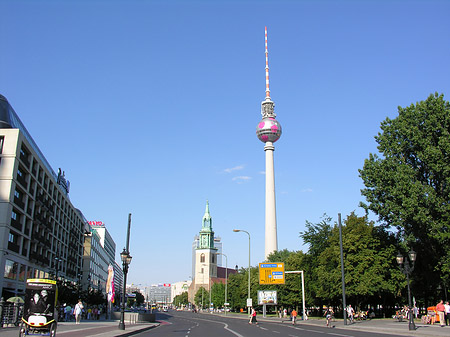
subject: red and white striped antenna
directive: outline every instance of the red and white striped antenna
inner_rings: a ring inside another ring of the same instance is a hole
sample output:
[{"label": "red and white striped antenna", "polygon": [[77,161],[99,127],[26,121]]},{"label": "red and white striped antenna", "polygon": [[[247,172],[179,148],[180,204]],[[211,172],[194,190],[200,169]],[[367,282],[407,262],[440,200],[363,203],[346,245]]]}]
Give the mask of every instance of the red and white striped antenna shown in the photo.
[{"label": "red and white striped antenna", "polygon": [[266,100],[270,100],[270,96],[269,81],[269,75],[268,56],[268,51],[267,32],[267,27],[265,27],[265,54],[266,64],[265,68],[266,76]]}]

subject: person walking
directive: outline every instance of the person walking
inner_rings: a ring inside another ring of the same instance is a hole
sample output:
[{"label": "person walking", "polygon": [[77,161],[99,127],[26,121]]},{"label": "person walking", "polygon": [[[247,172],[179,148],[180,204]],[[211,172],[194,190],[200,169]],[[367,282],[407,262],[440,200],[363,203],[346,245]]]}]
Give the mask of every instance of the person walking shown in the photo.
[{"label": "person walking", "polygon": [[326,311],[324,315],[326,318],[326,326],[329,327],[330,327],[330,322],[334,315],[334,312],[331,306],[329,306]]},{"label": "person walking", "polygon": [[445,320],[447,327],[450,323],[450,306],[449,301],[446,301],[444,305],[445,309]]},{"label": "person walking", "polygon": [[291,313],[292,320],[292,324],[295,325],[295,323],[297,316],[297,312],[294,308]]},{"label": "person walking", "polygon": [[255,309],[252,306],[251,313],[249,323],[250,324],[254,324],[252,323],[258,324],[256,317],[257,314]]},{"label": "person walking", "polygon": [[445,307],[443,303],[443,300],[441,300],[436,306],[436,310],[438,314],[440,323],[440,326],[443,327],[445,326]]},{"label": "person walking", "polygon": [[347,308],[347,314],[349,319],[352,324],[354,320],[354,310],[350,304]]},{"label": "person walking", "polygon": [[76,324],[80,324],[82,312],[84,308],[84,307],[80,298],[78,302],[76,305],[74,310],[76,322]]}]

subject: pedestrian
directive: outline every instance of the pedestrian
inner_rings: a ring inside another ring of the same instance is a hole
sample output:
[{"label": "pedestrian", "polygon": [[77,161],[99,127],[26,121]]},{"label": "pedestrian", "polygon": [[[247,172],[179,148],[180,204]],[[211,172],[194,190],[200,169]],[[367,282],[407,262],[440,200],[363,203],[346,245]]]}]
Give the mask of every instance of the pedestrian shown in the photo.
[{"label": "pedestrian", "polygon": [[439,300],[441,301],[436,305],[436,310],[439,316],[440,326],[443,327],[445,326],[445,317],[444,319],[445,313],[445,307],[443,303],[443,300]]},{"label": "pedestrian", "polygon": [[66,305],[64,309],[65,317],[65,322],[69,322],[71,319],[72,307],[67,305],[67,307]]},{"label": "pedestrian", "polygon": [[80,324],[82,312],[84,308],[84,307],[80,298],[78,302],[76,305],[74,310],[76,322],[76,324]]},{"label": "pedestrian", "polygon": [[325,312],[324,316],[326,317],[326,326],[329,327],[330,327],[330,322],[334,315],[334,312],[331,306],[329,306]]},{"label": "pedestrian", "polygon": [[352,324],[354,320],[354,310],[350,304],[347,308],[347,314],[349,319]]},{"label": "pedestrian", "polygon": [[90,320],[91,320],[91,316],[92,310],[90,306],[87,311],[87,319]]},{"label": "pedestrian", "polygon": [[446,301],[444,305],[445,309],[445,320],[447,327],[450,323],[450,306],[449,301]]},{"label": "pedestrian", "polygon": [[255,309],[252,306],[251,313],[249,323],[250,324],[254,324],[252,323],[258,324],[256,317],[257,314]]},{"label": "pedestrian", "polygon": [[283,317],[286,318],[287,316],[287,311],[286,307],[283,311]]},{"label": "pedestrian", "polygon": [[295,325],[295,323],[297,316],[297,312],[294,308],[291,313],[292,320],[292,324]]}]

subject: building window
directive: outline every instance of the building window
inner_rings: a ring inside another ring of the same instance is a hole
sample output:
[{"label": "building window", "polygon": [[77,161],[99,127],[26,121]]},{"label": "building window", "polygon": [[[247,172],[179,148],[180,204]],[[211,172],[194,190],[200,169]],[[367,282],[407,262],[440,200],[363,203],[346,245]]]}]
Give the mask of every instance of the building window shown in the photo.
[{"label": "building window", "polygon": [[11,217],[13,220],[17,220],[17,213],[14,211],[12,211]]},{"label": "building window", "polygon": [[4,277],[10,279],[15,280],[17,276],[18,263],[7,259],[5,262]]},{"label": "building window", "polygon": [[205,261],[205,254],[201,254],[200,259],[200,263],[204,263]]},{"label": "building window", "polygon": [[211,263],[215,263],[215,254],[212,254],[211,257]]},{"label": "building window", "polygon": [[25,281],[26,271],[26,265],[21,264],[20,266],[19,277],[19,281]]}]

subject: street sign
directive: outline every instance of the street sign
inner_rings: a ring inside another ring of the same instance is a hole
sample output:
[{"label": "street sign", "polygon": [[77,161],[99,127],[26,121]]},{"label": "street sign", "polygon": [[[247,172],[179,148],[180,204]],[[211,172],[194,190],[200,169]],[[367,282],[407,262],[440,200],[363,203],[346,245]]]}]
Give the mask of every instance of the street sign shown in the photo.
[{"label": "street sign", "polygon": [[284,269],[284,263],[259,263],[259,284],[285,284]]},{"label": "street sign", "polygon": [[252,307],[252,298],[248,298],[247,301],[247,307]]}]

